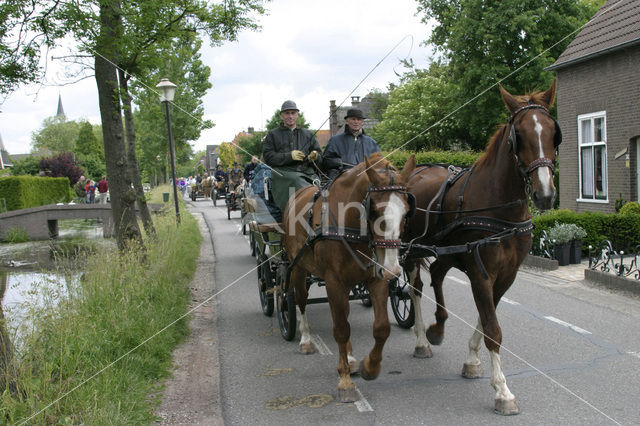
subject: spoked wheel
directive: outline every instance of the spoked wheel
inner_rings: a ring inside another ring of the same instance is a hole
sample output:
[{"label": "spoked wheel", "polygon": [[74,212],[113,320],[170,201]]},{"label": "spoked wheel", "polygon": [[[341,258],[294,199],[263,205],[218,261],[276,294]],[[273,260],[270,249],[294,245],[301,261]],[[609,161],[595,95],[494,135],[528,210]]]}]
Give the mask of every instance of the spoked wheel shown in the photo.
[{"label": "spoked wheel", "polygon": [[409,279],[405,271],[403,275],[403,281],[397,278],[389,282],[389,298],[394,316],[399,326],[406,329],[411,328],[415,322],[415,311],[409,292]]},{"label": "spoked wheel", "polygon": [[285,340],[290,341],[294,339],[296,332],[296,308],[294,290],[293,285],[290,285],[288,290],[285,295],[283,291],[285,284],[285,275],[286,267],[282,264],[276,276],[276,286],[277,292],[276,303],[278,319],[282,336]]},{"label": "spoked wheel", "polygon": [[274,299],[273,292],[268,293],[269,290],[272,290],[272,275],[269,263],[265,254],[263,254],[257,257],[257,264],[258,286],[260,301],[263,313],[267,316],[272,316],[274,309]]}]

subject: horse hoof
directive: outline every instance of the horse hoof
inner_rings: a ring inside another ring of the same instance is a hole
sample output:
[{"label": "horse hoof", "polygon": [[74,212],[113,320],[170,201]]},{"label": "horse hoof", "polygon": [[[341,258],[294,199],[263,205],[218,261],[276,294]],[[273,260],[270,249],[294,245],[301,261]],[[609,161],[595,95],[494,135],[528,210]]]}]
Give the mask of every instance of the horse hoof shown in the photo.
[{"label": "horse hoof", "polygon": [[312,342],[307,342],[309,343],[300,344],[299,349],[301,354],[308,355],[308,354],[312,354],[316,352],[316,348]]},{"label": "horse hoof", "polygon": [[429,328],[426,333],[426,337],[430,344],[435,345],[441,345],[444,339],[444,335],[438,334]]},{"label": "horse hoof", "polygon": [[422,359],[427,358],[431,358],[433,355],[431,348],[427,346],[423,346],[419,347],[415,347],[414,350],[413,357]]},{"label": "horse hoof", "polygon": [[466,378],[471,379],[480,378],[482,375],[482,368],[480,364],[470,364],[464,363],[461,375]]},{"label": "horse hoof", "polygon": [[363,379],[368,380],[373,380],[377,378],[379,373],[380,372],[371,374],[366,371],[364,364],[364,360],[362,360],[359,365],[359,369],[358,370],[359,374]]},{"label": "horse hoof", "polygon": [[343,403],[348,403],[355,402],[359,400],[359,397],[354,387],[350,389],[338,389],[337,400]]},{"label": "horse hoof", "polygon": [[517,405],[514,400],[508,400],[496,399],[494,405],[494,409],[495,413],[506,416],[515,415],[519,414],[519,409]]}]

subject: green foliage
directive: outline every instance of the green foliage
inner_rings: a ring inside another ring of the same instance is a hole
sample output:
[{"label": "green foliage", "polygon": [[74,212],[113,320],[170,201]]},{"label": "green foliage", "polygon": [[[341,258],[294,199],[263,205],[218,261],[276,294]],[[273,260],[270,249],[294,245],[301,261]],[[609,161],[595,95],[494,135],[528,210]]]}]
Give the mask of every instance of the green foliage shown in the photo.
[{"label": "green foliage", "polygon": [[446,80],[451,84],[449,92],[442,95],[448,102],[461,107],[471,101],[452,117],[461,125],[459,138],[474,149],[482,149],[499,123],[503,122],[507,112],[496,89],[483,93],[501,79],[507,77],[503,84],[511,93],[522,94],[535,89],[542,90],[549,86],[553,78],[551,73],[544,71],[565,49],[572,38],[567,36],[577,30],[593,16],[598,6],[591,1],[561,0],[508,0],[488,2],[484,0],[418,0],[418,13],[422,15],[422,22],[434,27],[428,42],[433,44],[442,56],[448,68]]},{"label": "green foliage", "polygon": [[79,127],[78,136],[75,142],[75,152],[78,156],[89,157],[96,157],[104,163],[104,149],[103,145],[96,136],[94,127],[90,122],[85,121],[80,123]]},{"label": "green foliage", "polygon": [[416,154],[416,164],[452,164],[458,166],[470,166],[483,154],[481,153],[466,151],[421,151],[416,153],[411,151],[399,151],[401,150],[390,153],[383,151],[383,153],[397,168],[402,169],[405,163],[412,154]]},{"label": "green foliage", "polygon": [[[266,123],[266,128],[267,132],[274,129],[279,127],[281,125],[282,121],[280,114],[281,113],[280,109],[277,109],[272,116]],[[301,128],[309,128],[309,123],[307,123],[302,111],[299,111],[298,117],[296,121],[296,127]]]},{"label": "green foliage", "polygon": [[620,210],[619,213],[623,215],[632,214],[640,214],[640,204],[636,201],[634,202],[628,202],[623,205]]},{"label": "green foliage", "polygon": [[614,204],[615,212],[620,212],[621,209],[627,202],[628,201],[623,198],[622,199],[622,194],[620,193],[618,198],[616,199]]},{"label": "green foliage", "polygon": [[77,156],[78,162],[84,171],[85,176],[93,180],[99,180],[101,176],[106,175],[106,165],[104,159],[100,157],[97,153],[87,155],[83,154]]},{"label": "green foliage", "polygon": [[15,210],[62,202],[69,202],[72,198],[71,190],[68,178],[57,178],[24,176],[0,178],[0,198],[4,198],[6,202],[7,211]]},{"label": "green foliage", "polygon": [[53,116],[44,120],[40,129],[32,133],[32,148],[33,152],[39,152],[42,150],[48,150],[54,154],[61,152],[74,152],[75,144],[78,138],[80,125],[75,120],[67,121],[64,116]]},{"label": "green foliage", "polygon": [[204,175],[205,171],[205,168],[203,164],[202,163],[198,163],[197,168],[197,173],[201,175],[201,176]]},{"label": "green foliage", "polygon": [[21,160],[14,162],[14,166],[10,170],[12,175],[17,176],[26,175],[37,176],[40,171],[39,163],[41,158],[31,155],[26,157]]},{"label": "green foliage", "polygon": [[[190,295],[189,284],[196,268],[201,238],[197,222],[187,213],[182,215],[181,225],[177,228],[172,214],[156,218],[157,239],[148,239],[145,248],[133,247],[121,253],[112,248],[100,247],[82,253],[82,277],[66,281],[67,291],[57,305],[49,301],[55,298],[40,296],[47,285],[38,286],[41,302],[27,306],[30,319],[20,330],[23,342],[24,354],[16,365],[19,392],[14,396],[7,392],[0,396],[0,409],[4,421],[9,424],[31,423],[36,424],[104,424],[106,418],[110,424],[151,424],[157,419],[154,415],[156,399],[148,395],[157,392],[157,381],[169,374],[173,350],[188,333],[187,311]],[[43,411],[42,401],[59,401]],[[69,276],[77,276],[77,272],[62,270]],[[85,380],[98,372],[92,380]]]},{"label": "green foliage", "polygon": [[22,227],[16,227],[14,228],[10,228],[5,232],[4,237],[4,241],[8,243],[20,243],[25,242],[29,240],[27,230]]},{"label": "green foliage", "polygon": [[383,115],[387,108],[389,104],[389,93],[380,91],[379,89],[373,89],[366,97],[371,100],[371,108],[369,114],[367,118],[379,120],[383,120]]},{"label": "green foliage", "polygon": [[583,242],[582,249],[584,255],[588,253],[588,246],[598,247],[605,240],[610,240],[615,250],[632,251],[640,242],[640,215],[632,214],[611,214],[591,212],[577,213],[565,209],[561,210],[552,210],[531,218],[535,226],[533,233],[534,246],[538,246],[543,230],[549,231],[556,223],[565,224],[573,223],[581,228],[586,232],[586,236],[582,238]]},{"label": "green foliage", "polygon": [[232,167],[233,163],[237,161],[236,158],[235,147],[230,143],[224,142],[220,144],[218,149],[219,153],[220,164],[222,165],[224,169],[229,168],[227,167]]},{"label": "green foliage", "polygon": [[549,238],[556,244],[565,244],[569,242],[574,239],[574,234],[569,224],[560,224],[556,222],[554,226],[549,229],[548,234]]},{"label": "green foliage", "polygon": [[252,156],[261,157],[262,153],[262,142],[267,133],[268,132],[262,131],[258,131],[246,136],[241,136],[238,145],[241,149],[238,150],[238,155],[242,164],[250,162]]}]

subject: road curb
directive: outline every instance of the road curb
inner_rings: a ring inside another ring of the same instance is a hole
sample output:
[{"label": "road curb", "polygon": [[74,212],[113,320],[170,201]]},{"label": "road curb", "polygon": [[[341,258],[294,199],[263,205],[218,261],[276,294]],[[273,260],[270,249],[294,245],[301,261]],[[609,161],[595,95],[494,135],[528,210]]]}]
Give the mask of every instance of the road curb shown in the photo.
[{"label": "road curb", "polygon": [[584,273],[585,275],[585,280],[611,290],[620,290],[633,293],[640,296],[640,283],[639,281],[615,275],[609,272],[605,272],[589,269],[585,269]]},{"label": "road curb", "polygon": [[522,264],[526,266],[531,267],[547,270],[556,270],[559,268],[558,261],[553,259],[544,258],[539,256],[527,255],[524,260]]}]

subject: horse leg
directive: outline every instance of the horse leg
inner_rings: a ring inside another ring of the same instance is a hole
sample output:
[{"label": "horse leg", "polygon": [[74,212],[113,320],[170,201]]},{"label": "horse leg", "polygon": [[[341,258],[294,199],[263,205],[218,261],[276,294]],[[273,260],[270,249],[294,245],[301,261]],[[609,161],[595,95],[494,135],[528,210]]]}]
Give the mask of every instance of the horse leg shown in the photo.
[{"label": "horse leg", "polygon": [[443,281],[446,274],[450,267],[439,261],[435,261],[430,267],[431,285],[434,291],[436,306],[436,311],[435,313],[436,323],[431,325],[425,334],[429,342],[434,345],[440,345],[444,338],[444,324],[448,317],[443,294]]},{"label": "horse leg", "polygon": [[339,358],[338,365],[339,381],[337,389],[337,399],[342,402],[353,402],[359,399],[355,386],[350,376],[350,368],[348,360],[348,354],[351,348],[350,341],[350,325],[348,321],[349,307],[349,287],[341,283],[336,279],[329,276],[325,277],[326,287],[333,323],[333,335],[339,349]]},{"label": "horse leg", "polygon": [[386,280],[376,280],[368,283],[367,287],[371,296],[374,313],[373,335],[375,340],[374,346],[367,357],[360,362],[359,371],[361,377],[366,380],[372,380],[378,377],[381,369],[382,351],[385,343],[390,333],[390,324],[388,318],[387,306],[388,290],[388,284]]},{"label": "horse leg", "polygon": [[[494,302],[493,287],[490,282],[477,278],[471,280],[474,298],[479,314],[485,345],[489,351],[491,360],[491,378],[490,382],[495,391],[494,402],[494,411],[499,414],[506,415],[513,415],[519,413],[519,409],[515,401],[515,397],[510,391],[507,386],[505,377],[502,370],[499,352],[502,338],[501,329],[497,319]],[[479,330],[477,325],[472,341],[474,336]],[[471,355],[471,349],[472,343],[470,340],[469,346]],[[478,337],[478,347],[479,345],[479,335]],[[477,359],[477,349],[475,354]],[[479,359],[477,364],[479,367]]]},{"label": "horse leg", "polygon": [[426,338],[426,327],[423,320],[421,305],[421,300],[423,285],[420,275],[420,265],[419,261],[414,261],[405,263],[405,267],[409,280],[409,292],[414,309],[415,317],[414,328],[414,332],[416,336],[416,342],[413,354],[413,357],[420,358],[430,358],[433,356],[432,351]]},{"label": "horse leg", "polygon": [[469,351],[461,373],[463,377],[471,379],[482,377],[482,370],[478,354],[481,344],[481,340],[483,335],[481,319],[479,318],[475,329],[468,343],[468,347]]},{"label": "horse leg", "polygon": [[352,345],[350,339],[347,343],[347,357],[350,368],[351,374],[353,374],[357,373],[358,363],[357,359],[353,356],[353,350]]},{"label": "horse leg", "polygon": [[312,354],[316,352],[316,349],[311,339],[310,329],[306,314],[306,307],[308,296],[308,292],[306,284],[306,271],[297,266],[292,269],[290,277],[290,285],[295,285],[295,291],[296,303],[300,312],[300,320],[299,329],[301,336],[299,347],[299,351],[303,354]]}]

